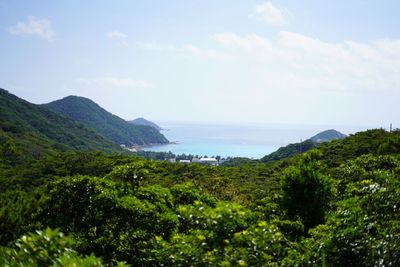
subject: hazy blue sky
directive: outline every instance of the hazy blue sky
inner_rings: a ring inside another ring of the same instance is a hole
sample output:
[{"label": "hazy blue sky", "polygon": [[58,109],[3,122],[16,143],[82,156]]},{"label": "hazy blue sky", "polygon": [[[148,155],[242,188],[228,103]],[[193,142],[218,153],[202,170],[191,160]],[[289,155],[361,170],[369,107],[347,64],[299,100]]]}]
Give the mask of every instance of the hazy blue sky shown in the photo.
[{"label": "hazy blue sky", "polygon": [[286,1],[183,0],[179,1],[150,0],[136,1],[32,1],[0,0],[0,87],[35,103],[44,103],[72,94],[88,97],[115,114],[127,119],[143,116],[153,120],[168,120],[230,122],[337,124],[386,126],[391,122],[400,128],[400,1],[396,0]]}]

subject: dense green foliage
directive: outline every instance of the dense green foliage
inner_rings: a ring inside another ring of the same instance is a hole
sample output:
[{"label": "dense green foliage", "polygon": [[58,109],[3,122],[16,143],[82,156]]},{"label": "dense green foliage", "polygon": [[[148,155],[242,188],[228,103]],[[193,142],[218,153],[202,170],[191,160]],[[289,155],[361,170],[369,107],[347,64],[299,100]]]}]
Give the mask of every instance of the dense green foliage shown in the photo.
[{"label": "dense green foliage", "polygon": [[[43,231],[36,231],[36,233],[29,233],[28,235],[24,235],[16,241],[12,248],[4,248],[0,250],[0,262],[1,266],[72,266],[97,267],[106,266],[101,259],[94,256],[95,255],[85,256],[79,255],[73,248],[74,242],[72,238],[65,236],[57,230],[47,228]],[[117,263],[116,266],[127,266],[122,263]]]},{"label": "dense green foliage", "polygon": [[400,131],[398,130],[388,132],[383,129],[375,129],[357,133],[342,140],[337,140],[319,145],[318,148],[322,154],[322,160],[330,167],[335,167],[347,162],[350,159],[366,154],[380,155],[395,154],[400,153]]},{"label": "dense green foliage", "polygon": [[400,266],[400,140],[398,131],[390,133],[382,130],[371,130],[353,135],[345,139],[319,145],[306,153],[268,164],[240,159],[229,166],[207,166],[196,164],[182,164],[151,160],[124,155],[109,155],[98,152],[84,152],[72,151],[49,154],[38,159],[26,159],[19,153],[13,136],[2,136],[0,171],[0,265],[9,266],[104,266],[108,265],[155,266]]},{"label": "dense green foliage", "polygon": [[13,95],[0,88],[0,147],[2,155],[2,160],[11,160],[17,153],[26,157],[31,157],[38,158],[46,154],[51,154],[57,151],[65,151],[70,149],[89,150],[98,150],[108,152],[121,152],[122,150],[115,144],[94,131],[77,122],[59,115],[40,106],[32,104]]},{"label": "dense green foliage", "polygon": [[311,237],[303,242],[311,247],[307,255],[312,262],[321,264],[323,260],[330,266],[399,266],[400,262],[400,174],[400,162],[397,157],[385,156],[374,157],[368,154],[351,161],[339,168],[335,176],[338,185],[334,188],[338,194],[326,219],[326,223],[318,226],[310,231]]},{"label": "dense green foliage", "polygon": [[304,141],[301,143],[291,144],[285,147],[283,147],[261,159],[262,162],[268,162],[280,160],[286,160],[292,158],[296,161],[296,156],[313,148],[317,149],[322,153],[321,158],[329,167],[338,166],[350,159],[357,157],[361,155],[370,153],[374,155],[378,155],[395,154],[400,152],[400,131],[396,130],[389,132],[382,129],[373,129],[353,134],[343,139],[326,142],[318,144],[309,140]]},{"label": "dense green foliage", "polygon": [[262,158],[261,161],[266,163],[279,160],[286,159],[305,152],[317,146],[322,143],[330,142],[334,140],[341,140],[347,136],[335,130],[331,129],[319,133],[312,137],[304,141],[298,143],[290,144],[286,146],[279,148],[278,150],[267,155]]},{"label": "dense green foliage", "polygon": [[303,223],[306,231],[311,228],[323,222],[330,198],[332,197],[332,188],[328,177],[322,173],[322,167],[319,162],[315,160],[319,155],[315,152],[303,156],[297,165],[289,167],[285,170],[282,181],[282,205],[287,211],[288,216],[292,219],[299,217]]},{"label": "dense green foliage", "polygon": [[299,143],[290,144],[284,147],[280,147],[277,151],[271,153],[271,154],[265,156],[260,160],[265,163],[269,162],[285,159],[305,152],[313,148],[319,144],[309,139]]},{"label": "dense green foliage", "polygon": [[259,163],[259,160],[255,160],[244,157],[232,157],[234,158],[229,158],[220,165],[225,166],[238,166],[247,164],[251,165],[255,165],[255,164]]},{"label": "dense green foliage", "polygon": [[69,96],[62,99],[51,102],[42,106],[72,119],[80,122],[94,129],[106,137],[118,144],[123,144],[127,146],[139,145],[160,144],[168,143],[168,141],[156,128],[146,125],[136,125],[128,122],[110,113],[102,108],[91,100],[86,98],[74,96]]},{"label": "dense green foliage", "polygon": [[144,150],[140,150],[134,153],[137,155],[148,159],[159,160],[172,159],[176,157],[176,155],[169,151],[170,152],[157,152]]}]

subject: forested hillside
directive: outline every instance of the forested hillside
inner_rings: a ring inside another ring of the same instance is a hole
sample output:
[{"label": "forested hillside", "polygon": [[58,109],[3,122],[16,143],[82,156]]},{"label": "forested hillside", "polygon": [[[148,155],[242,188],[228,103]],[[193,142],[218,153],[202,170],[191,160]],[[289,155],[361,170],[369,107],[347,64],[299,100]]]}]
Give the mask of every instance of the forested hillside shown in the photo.
[{"label": "forested hillside", "polygon": [[400,140],[398,131],[371,130],[352,135],[345,139],[323,144],[301,155],[269,163],[246,162],[234,167],[211,167],[195,164],[188,165],[149,160],[128,156],[108,155],[96,152],[67,152],[24,163],[6,161],[1,164],[0,203],[0,265],[57,266],[105,266],[110,265],[129,266],[399,266],[400,262]]},{"label": "forested hillside", "polygon": [[261,161],[266,163],[269,162],[285,159],[305,152],[313,148],[319,144],[309,139],[298,143],[290,144],[286,146],[282,147],[281,147],[276,151],[269,154],[260,159],[262,160]]},{"label": "forested hillside", "polygon": [[160,144],[168,143],[168,140],[157,130],[151,126],[143,125],[134,125],[110,113],[89,99],[75,96],[70,96],[42,105],[46,108],[80,122],[94,129],[106,137],[118,144],[123,144],[127,146],[139,145]]},{"label": "forested hillside", "polygon": [[16,152],[28,157],[39,158],[46,154],[53,154],[57,151],[64,151],[72,149],[87,150],[97,150],[107,152],[122,152],[119,146],[82,124],[53,112],[38,105],[32,104],[9,93],[5,89],[0,89],[0,135],[3,157],[10,158],[14,157]]},{"label": "forested hillside", "polygon": [[331,129],[319,133],[312,137],[306,140],[299,143],[290,144],[286,146],[279,148],[278,150],[267,155],[262,158],[261,161],[268,162],[285,159],[305,152],[317,146],[322,143],[325,143],[346,138],[347,136],[335,130]]},{"label": "forested hillside", "polygon": [[143,118],[136,118],[136,119],[129,121],[131,123],[135,125],[141,125],[150,126],[154,128],[159,131],[163,129],[155,123],[151,121],[147,120]]},{"label": "forested hillside", "polygon": [[347,162],[347,160],[366,154],[372,154],[376,156],[390,154],[398,154],[400,151],[400,131],[396,130],[391,132],[386,131],[383,129],[372,129],[351,135],[342,140],[335,140],[331,142],[322,144],[318,146],[318,150],[320,150],[323,156],[322,159],[328,166],[335,167]]}]

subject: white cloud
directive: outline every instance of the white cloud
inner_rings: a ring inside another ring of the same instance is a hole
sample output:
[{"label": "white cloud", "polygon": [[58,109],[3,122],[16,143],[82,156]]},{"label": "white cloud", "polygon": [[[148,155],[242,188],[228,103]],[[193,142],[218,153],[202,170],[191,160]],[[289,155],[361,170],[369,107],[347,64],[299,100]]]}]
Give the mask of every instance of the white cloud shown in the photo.
[{"label": "white cloud", "polygon": [[11,27],[8,29],[9,33],[14,34],[12,35],[31,36],[36,36],[47,40],[48,41],[53,41],[54,33],[52,26],[51,21],[45,18],[37,18],[33,16],[29,16],[26,22],[19,22],[15,25]]},{"label": "white cloud", "polygon": [[323,41],[315,38],[292,32],[280,32],[276,39],[272,39],[253,34],[243,36],[234,33],[226,32],[214,35],[214,39],[238,58],[256,70],[265,87],[278,90],[296,91],[349,93],[372,92],[395,92],[400,93],[400,40],[380,40],[373,42],[364,43],[352,41],[344,41],[335,43]]},{"label": "white cloud", "polygon": [[270,2],[266,2],[255,6],[255,12],[254,16],[263,20],[266,24],[274,26],[281,26],[286,24],[287,22],[285,16],[288,12],[287,10],[283,9],[282,10],[275,6]]},{"label": "white cloud", "polygon": [[107,37],[110,39],[119,40],[125,39],[129,36],[128,35],[122,32],[118,31],[112,31],[107,33]]},{"label": "white cloud", "polygon": [[203,58],[215,60],[228,60],[233,58],[232,56],[226,53],[212,49],[207,49],[201,48],[192,44],[187,44],[180,46],[176,46],[168,44],[159,43],[153,42],[136,42],[137,47],[141,48],[141,49],[158,51],[169,52],[181,53],[185,54],[192,55]]},{"label": "white cloud", "polygon": [[[264,92],[266,99],[272,94],[288,95],[304,94],[310,96],[315,94],[324,95],[358,95],[366,93],[373,93],[400,94],[400,40],[393,40],[387,39],[368,42],[345,40],[338,42],[329,42],[316,38],[293,32],[281,31],[275,36],[267,37],[256,34],[241,35],[231,32],[225,32],[213,35],[213,39],[218,45],[207,49],[191,44],[179,46],[153,42],[149,43],[137,42],[137,47],[144,49],[198,57],[210,60],[218,60],[228,62],[224,70],[228,73],[242,73],[236,77],[231,77],[237,81],[226,86],[226,88],[240,84],[245,86],[236,92],[244,98],[243,94],[260,95]],[[232,60],[236,64],[231,64]]]},{"label": "white cloud", "polygon": [[137,47],[142,48],[140,49],[159,51],[176,51],[177,49],[176,47],[172,45],[155,42],[141,42],[139,41],[135,43]]},{"label": "white cloud", "polygon": [[274,48],[272,41],[266,38],[261,37],[255,34],[252,34],[244,36],[240,36],[234,33],[227,32],[214,35],[214,39],[219,43],[228,47],[235,49],[241,49],[248,52],[253,53],[257,56],[258,55],[263,54],[265,55],[272,51]]},{"label": "white cloud", "polygon": [[218,60],[228,60],[233,58],[233,57],[227,54],[211,49],[206,49],[200,48],[191,44],[187,44],[183,46],[181,50],[184,52],[189,53],[193,55],[209,59]]},{"label": "white cloud", "polygon": [[131,79],[129,78],[104,77],[103,77],[99,78],[79,78],[78,81],[81,84],[87,86],[97,86],[115,88],[146,88],[151,87],[154,85],[153,84],[147,81]]}]

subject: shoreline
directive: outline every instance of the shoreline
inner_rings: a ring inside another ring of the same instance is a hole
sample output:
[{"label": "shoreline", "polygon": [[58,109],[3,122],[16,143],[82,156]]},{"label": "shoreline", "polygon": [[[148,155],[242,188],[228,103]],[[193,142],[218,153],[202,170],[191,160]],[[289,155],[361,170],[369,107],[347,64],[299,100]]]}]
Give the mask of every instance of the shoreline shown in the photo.
[{"label": "shoreline", "polygon": [[170,141],[172,142],[164,143],[149,144],[145,145],[134,145],[130,148],[133,148],[137,150],[137,151],[141,151],[145,149],[145,148],[149,148],[157,146],[172,145],[180,144],[179,143],[179,141]]}]

